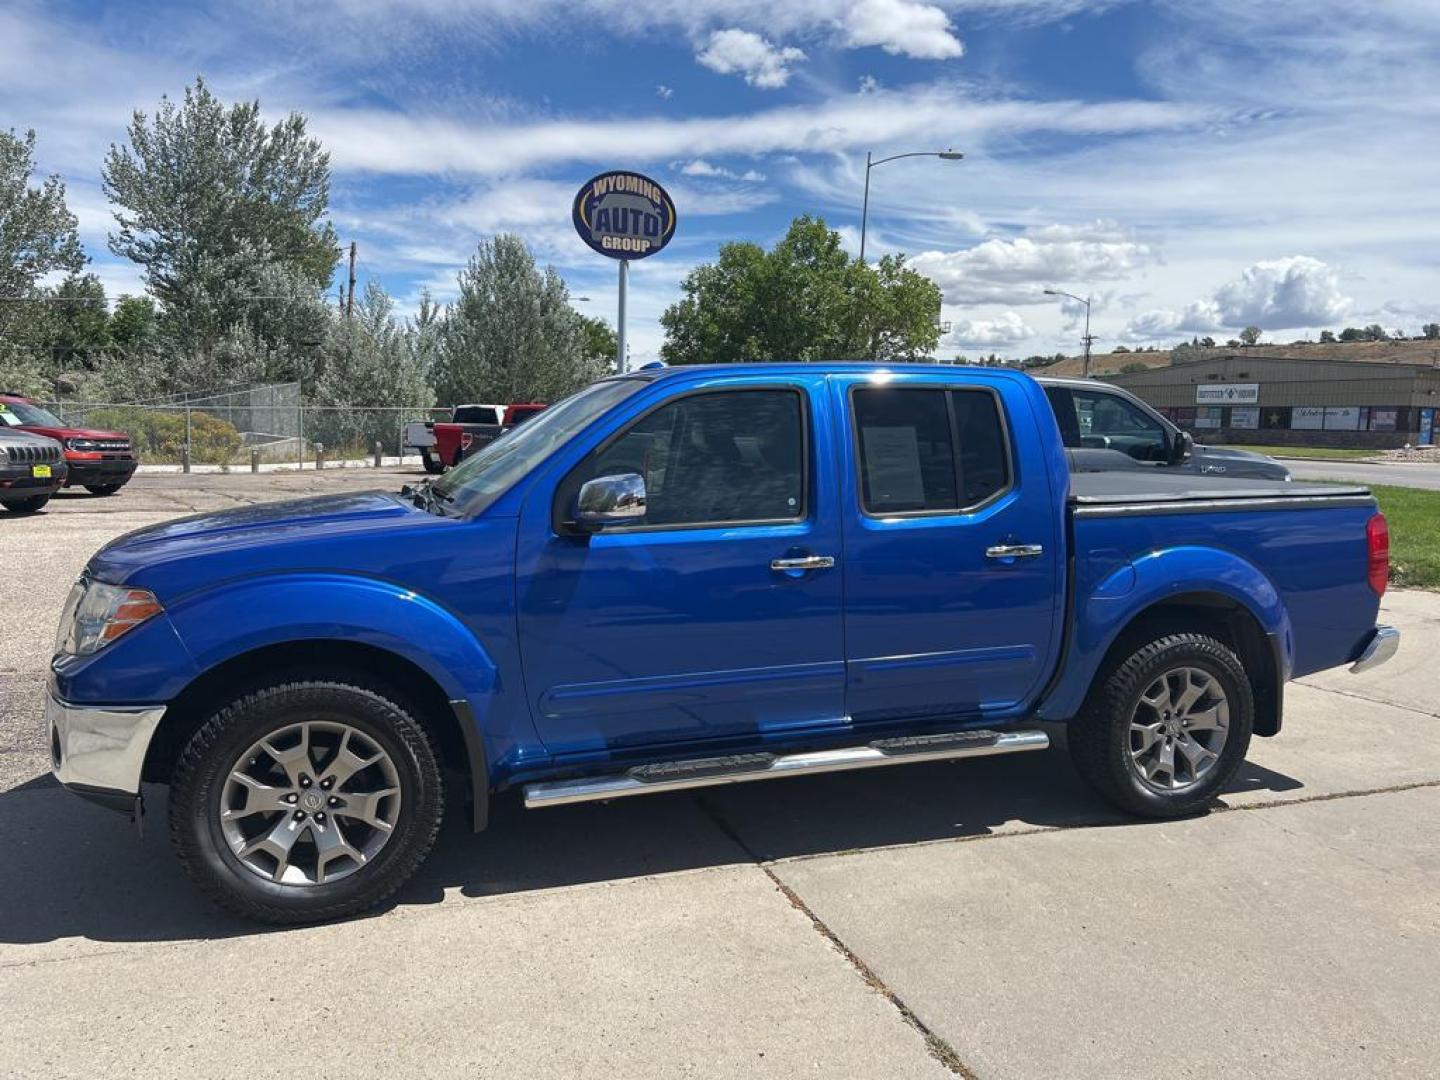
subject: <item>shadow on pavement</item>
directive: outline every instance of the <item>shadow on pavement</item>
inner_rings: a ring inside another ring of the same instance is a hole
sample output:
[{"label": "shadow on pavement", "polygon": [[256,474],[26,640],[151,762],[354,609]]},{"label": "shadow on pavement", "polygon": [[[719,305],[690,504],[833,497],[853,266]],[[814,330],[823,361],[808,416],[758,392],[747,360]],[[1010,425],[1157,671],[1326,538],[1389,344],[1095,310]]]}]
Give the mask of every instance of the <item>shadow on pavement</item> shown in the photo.
[{"label": "shadow on pavement", "polygon": [[[975,761],[931,764],[801,778],[526,812],[513,792],[496,799],[489,830],[477,836],[467,830],[459,806],[452,807],[435,852],[390,907],[438,903],[452,890],[471,897],[498,896],[724,865],[1052,827],[1146,825],[1110,812],[1077,778],[1061,746],[1046,752]],[[148,813],[143,837],[121,816],[86,803],[42,777],[0,796],[0,942],[33,943],[73,937],[104,941],[171,941],[273,932],[222,914],[185,880],[169,846],[163,786],[147,790]],[[1303,786],[1293,778],[1247,763],[1227,791],[1291,791]]]}]

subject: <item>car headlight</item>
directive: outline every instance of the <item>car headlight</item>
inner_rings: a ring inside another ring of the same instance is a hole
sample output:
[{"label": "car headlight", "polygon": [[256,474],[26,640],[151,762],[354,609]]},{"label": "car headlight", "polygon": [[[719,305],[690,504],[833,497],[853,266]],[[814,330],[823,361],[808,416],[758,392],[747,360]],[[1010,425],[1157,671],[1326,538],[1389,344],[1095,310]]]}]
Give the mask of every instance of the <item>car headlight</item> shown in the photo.
[{"label": "car headlight", "polygon": [[97,444],[94,440],[83,438],[73,438],[66,440],[66,447],[71,450],[81,452],[90,452],[97,450]]},{"label": "car headlight", "polygon": [[72,588],[57,635],[56,651],[87,657],[164,610],[154,595],[145,589],[81,580]]}]

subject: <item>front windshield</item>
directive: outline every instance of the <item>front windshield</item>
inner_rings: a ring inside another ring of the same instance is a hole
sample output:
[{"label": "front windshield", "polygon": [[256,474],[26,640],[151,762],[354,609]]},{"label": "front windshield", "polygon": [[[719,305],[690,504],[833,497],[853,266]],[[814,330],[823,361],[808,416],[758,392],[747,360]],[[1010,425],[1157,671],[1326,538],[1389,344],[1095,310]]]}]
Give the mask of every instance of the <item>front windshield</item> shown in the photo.
[{"label": "front windshield", "polygon": [[0,402],[0,423],[10,427],[31,426],[62,428],[66,425],[59,419],[45,409],[27,402]]},{"label": "front windshield", "polygon": [[647,380],[628,378],[596,383],[549,408],[489,444],[434,483],[432,489],[448,507],[461,513],[477,513],[488,507],[515,483],[551,454],[554,449],[580,431],[601,414],[642,388]]}]

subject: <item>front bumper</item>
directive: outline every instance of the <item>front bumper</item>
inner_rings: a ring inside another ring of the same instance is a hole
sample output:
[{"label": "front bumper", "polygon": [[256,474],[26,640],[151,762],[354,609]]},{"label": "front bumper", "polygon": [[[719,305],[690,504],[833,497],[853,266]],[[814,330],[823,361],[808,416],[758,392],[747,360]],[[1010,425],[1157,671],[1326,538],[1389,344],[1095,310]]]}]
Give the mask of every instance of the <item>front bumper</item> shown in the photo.
[{"label": "front bumper", "polygon": [[1371,633],[1362,651],[1349,668],[1350,673],[1359,674],[1379,666],[1395,655],[1400,643],[1400,632],[1396,628],[1382,625],[1375,628]]},{"label": "front bumper", "polygon": [[34,476],[32,463],[25,463],[20,465],[0,464],[0,497],[6,500],[27,498],[39,495],[52,494],[65,484],[67,477],[67,468],[64,463],[41,463],[51,465],[52,475],[47,478]]},{"label": "front bumper", "polygon": [[138,466],[138,460],[134,458],[116,458],[97,460],[85,460],[73,458],[67,458],[69,473],[65,486],[108,485],[122,485],[130,479]]},{"label": "front bumper", "polygon": [[60,783],[77,794],[113,809],[134,812],[138,804],[142,769],[150,741],[165,712],[165,706],[85,706],[66,703],[47,690],[45,710],[49,729],[53,772]]}]

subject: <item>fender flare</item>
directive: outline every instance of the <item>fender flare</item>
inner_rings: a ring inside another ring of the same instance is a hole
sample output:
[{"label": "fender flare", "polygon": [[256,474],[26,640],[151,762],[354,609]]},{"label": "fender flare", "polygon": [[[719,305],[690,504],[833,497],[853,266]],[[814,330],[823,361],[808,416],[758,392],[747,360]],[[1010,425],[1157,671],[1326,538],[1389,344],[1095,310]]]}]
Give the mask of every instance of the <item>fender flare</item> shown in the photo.
[{"label": "fender flare", "polygon": [[1136,620],[1159,605],[1182,596],[1211,595],[1233,603],[1250,614],[1273,645],[1277,690],[1288,680],[1293,660],[1294,641],[1289,616],[1277,588],[1257,566],[1235,553],[1216,548],[1194,545],[1180,545],[1153,551],[1119,566],[1076,599],[1069,645],[1060,662],[1064,669],[1060,680],[1038,709],[1042,719],[1067,720],[1078,711],[1111,647]]},{"label": "fender flare", "polygon": [[166,612],[201,673],[235,657],[271,645],[310,640],[343,640],[369,645],[399,655],[430,675],[450,699],[465,699],[479,704],[495,689],[500,672],[480,641],[453,613],[429,598],[391,582],[355,575],[315,572],[251,577],[219,585],[177,600]]}]

